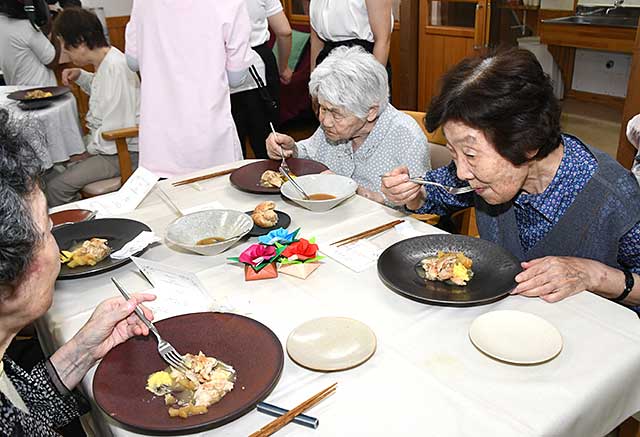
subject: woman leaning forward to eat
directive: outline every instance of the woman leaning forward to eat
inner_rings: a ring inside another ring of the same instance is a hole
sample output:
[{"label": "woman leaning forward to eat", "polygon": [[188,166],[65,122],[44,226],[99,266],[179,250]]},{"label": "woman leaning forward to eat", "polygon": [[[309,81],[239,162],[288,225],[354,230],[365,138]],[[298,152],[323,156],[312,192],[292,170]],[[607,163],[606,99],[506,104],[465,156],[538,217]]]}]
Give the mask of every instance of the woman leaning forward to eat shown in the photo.
[{"label": "woman leaning forward to eat", "polygon": [[523,270],[515,279],[518,285],[511,293],[539,297],[551,303],[586,290],[630,306],[640,305],[640,188],[632,174],[607,155],[560,131],[560,106],[554,95],[551,83],[533,54],[525,50],[512,49],[498,53],[464,60],[443,76],[441,93],[432,100],[425,121],[429,132],[442,125],[454,161],[450,165],[426,173],[426,179],[448,185],[473,187],[475,192],[454,197],[435,187],[424,187],[410,182],[407,167],[397,167],[382,179],[382,192],[391,202],[421,213],[445,214],[475,205],[480,236],[505,248],[521,261]]}]

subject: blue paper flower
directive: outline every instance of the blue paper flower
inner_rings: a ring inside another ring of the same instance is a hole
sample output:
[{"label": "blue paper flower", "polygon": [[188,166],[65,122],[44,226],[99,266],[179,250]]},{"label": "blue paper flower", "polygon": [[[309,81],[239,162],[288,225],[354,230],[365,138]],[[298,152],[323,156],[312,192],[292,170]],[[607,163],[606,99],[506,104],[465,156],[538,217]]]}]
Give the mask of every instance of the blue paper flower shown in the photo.
[{"label": "blue paper flower", "polygon": [[294,231],[289,233],[286,229],[282,228],[278,228],[269,232],[269,233],[258,238],[259,243],[266,245],[274,245],[277,243],[285,245],[292,243],[295,239],[299,230],[299,228]]}]

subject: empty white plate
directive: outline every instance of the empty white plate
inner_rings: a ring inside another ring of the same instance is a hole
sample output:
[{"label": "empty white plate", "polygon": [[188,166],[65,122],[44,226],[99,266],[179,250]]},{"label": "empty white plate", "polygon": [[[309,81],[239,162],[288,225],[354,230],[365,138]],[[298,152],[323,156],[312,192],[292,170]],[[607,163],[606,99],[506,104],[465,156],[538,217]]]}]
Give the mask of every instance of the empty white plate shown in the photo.
[{"label": "empty white plate", "polygon": [[559,331],[550,323],[541,317],[525,312],[510,310],[503,310],[486,313],[476,318],[472,323],[469,330],[469,335],[472,342],[479,350],[492,357],[502,361],[517,364],[536,364],[550,360],[558,355],[562,348],[562,337]]},{"label": "empty white plate", "polygon": [[306,322],[294,329],[287,340],[287,351],[292,360],[302,366],[313,370],[324,371],[333,371],[349,369],[358,366],[370,358],[375,351],[377,342],[376,337],[372,330],[363,323],[353,319],[342,317],[323,317]]}]

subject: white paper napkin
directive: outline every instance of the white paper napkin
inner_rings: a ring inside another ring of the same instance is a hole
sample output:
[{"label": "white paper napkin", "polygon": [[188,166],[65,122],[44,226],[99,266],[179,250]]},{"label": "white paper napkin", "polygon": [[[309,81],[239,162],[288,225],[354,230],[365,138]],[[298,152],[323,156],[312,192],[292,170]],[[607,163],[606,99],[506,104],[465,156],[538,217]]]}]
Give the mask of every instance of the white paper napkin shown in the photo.
[{"label": "white paper napkin", "polygon": [[161,238],[157,236],[151,231],[143,231],[134,238],[134,239],[130,241],[124,246],[119,250],[111,254],[110,257],[117,260],[129,258],[129,257],[147,247],[149,245],[161,241]]},{"label": "white paper napkin", "polygon": [[378,258],[383,250],[367,239],[363,239],[343,246],[338,246],[326,244],[319,244],[319,248],[321,252],[344,265],[354,271],[359,273],[376,264]]}]

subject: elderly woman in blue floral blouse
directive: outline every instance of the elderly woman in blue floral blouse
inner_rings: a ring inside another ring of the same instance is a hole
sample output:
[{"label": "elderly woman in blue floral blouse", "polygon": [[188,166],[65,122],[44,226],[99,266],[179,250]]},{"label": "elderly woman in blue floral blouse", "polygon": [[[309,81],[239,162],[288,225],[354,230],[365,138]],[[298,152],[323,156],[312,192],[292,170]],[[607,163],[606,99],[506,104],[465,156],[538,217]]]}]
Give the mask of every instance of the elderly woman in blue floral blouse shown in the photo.
[{"label": "elderly woman in blue floral blouse", "polygon": [[425,121],[426,127],[431,131],[442,125],[453,160],[451,165],[426,173],[426,179],[448,185],[473,187],[476,191],[455,197],[433,187],[425,187],[409,182],[409,170],[405,167],[396,168],[383,178],[381,189],[388,199],[413,211],[443,214],[475,205],[480,236],[501,245],[521,260],[523,271],[515,277],[517,285],[513,292],[527,296],[538,296],[547,301],[554,302],[584,290],[633,306],[640,304],[640,189],[632,174],[607,155],[560,131],[560,110],[549,79],[533,55],[525,50],[512,49],[504,52],[464,60],[445,75],[440,94],[432,100]]},{"label": "elderly woman in blue floral blouse", "polygon": [[[38,364],[29,372],[22,369],[4,353],[17,332],[46,312],[52,303],[54,284],[60,268],[59,250],[52,234],[45,197],[39,186],[40,163],[31,147],[5,109],[0,109],[0,358],[0,436],[60,436],[55,430],[88,410],[88,404],[74,389],[92,366],[112,348],[135,335],[148,335],[148,329],[133,313],[135,304],[154,299],[151,294],[137,294],[128,302],[121,298],[112,298],[99,304],[87,322],[72,339],[46,360]],[[145,309],[148,316],[153,315]]]},{"label": "elderly woman in blue floral blouse", "polygon": [[311,74],[309,90],[313,98],[318,100],[318,114],[320,126],[310,138],[295,143],[292,137],[282,134],[271,134],[267,139],[267,153],[271,159],[280,159],[281,155],[312,159],[323,163],[333,172],[353,179],[358,185],[358,193],[381,203],[385,201],[380,192],[380,176],[400,165],[406,165],[413,172],[421,174],[430,169],[430,155],[426,138],[418,124],[411,117],[396,109],[388,102],[389,92],[386,69],[371,55],[359,47],[340,47],[333,50],[329,55]]}]

